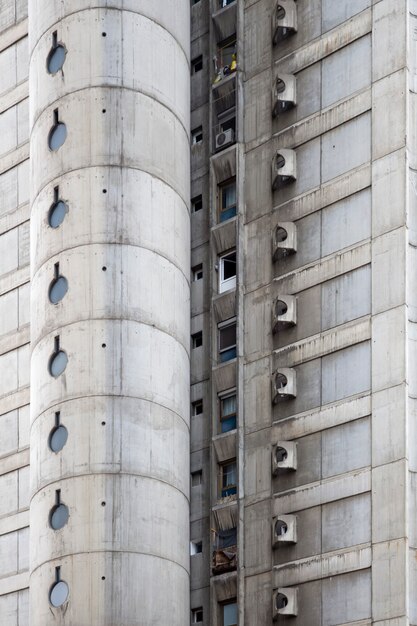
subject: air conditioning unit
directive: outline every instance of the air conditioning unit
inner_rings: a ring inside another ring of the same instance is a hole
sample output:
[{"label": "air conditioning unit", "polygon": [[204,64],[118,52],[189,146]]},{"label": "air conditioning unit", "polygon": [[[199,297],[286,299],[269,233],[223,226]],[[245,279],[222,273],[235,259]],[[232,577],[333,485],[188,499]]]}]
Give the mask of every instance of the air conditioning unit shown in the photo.
[{"label": "air conditioning unit", "polygon": [[297,250],[297,228],[294,222],[282,222],[277,224],[273,232],[272,239],[272,255],[273,261],[277,261],[279,259],[295,253]]},{"label": "air conditioning unit", "polygon": [[235,134],[232,128],[227,130],[223,131],[216,135],[215,146],[216,144],[216,150],[222,149],[227,147],[233,144],[235,140]]},{"label": "air conditioning unit", "polygon": [[282,471],[293,471],[297,470],[297,442],[279,441],[272,447],[272,473],[275,477],[277,475]]},{"label": "air conditioning unit", "polygon": [[279,295],[275,300],[273,304],[272,321],[272,329],[273,333],[291,326],[296,325],[297,320],[296,297],[288,295]]},{"label": "air conditioning unit", "polygon": [[296,77],[293,75],[288,75],[280,74],[275,81],[272,90],[272,115],[274,117],[296,106]]},{"label": "air conditioning unit", "polygon": [[281,515],[273,517],[272,522],[272,546],[277,547],[280,545],[293,544],[297,542],[297,536],[296,515]]},{"label": "air conditioning unit", "polygon": [[274,46],[287,37],[296,33],[297,31],[297,8],[294,0],[277,0],[272,16],[272,42]]},{"label": "air conditioning unit", "polygon": [[280,401],[290,399],[296,397],[296,373],[294,368],[281,368],[275,372],[272,377],[272,400],[274,404],[278,403]]},{"label": "air conditioning unit", "polygon": [[296,151],[289,149],[280,149],[274,156],[272,160],[272,188],[274,191],[282,187],[287,184],[294,182],[296,179]]},{"label": "air conditioning unit", "polygon": [[294,587],[289,587],[285,588],[279,588],[273,592],[273,620],[276,621],[281,616],[297,616],[298,612],[298,588]]}]

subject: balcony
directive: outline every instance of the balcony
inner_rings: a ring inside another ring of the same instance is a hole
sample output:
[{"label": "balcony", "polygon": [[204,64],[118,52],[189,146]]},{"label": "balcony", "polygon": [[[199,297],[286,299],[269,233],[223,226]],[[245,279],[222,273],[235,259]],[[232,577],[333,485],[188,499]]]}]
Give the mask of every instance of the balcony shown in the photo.
[{"label": "balcony", "polygon": [[226,573],[232,571],[236,570],[237,566],[237,544],[232,546],[223,548],[224,549],[214,549],[212,557],[212,571],[213,575],[217,575]]}]

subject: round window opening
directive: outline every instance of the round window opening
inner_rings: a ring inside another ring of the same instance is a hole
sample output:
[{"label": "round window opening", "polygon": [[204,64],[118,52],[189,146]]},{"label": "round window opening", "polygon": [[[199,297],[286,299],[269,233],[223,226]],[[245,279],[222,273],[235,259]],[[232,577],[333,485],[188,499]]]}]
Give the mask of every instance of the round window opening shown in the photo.
[{"label": "round window opening", "polygon": [[67,205],[61,200],[57,201],[59,202],[54,203],[50,209],[48,216],[48,222],[51,227],[55,228],[59,227],[64,220],[66,213],[68,209]]},{"label": "round window opening", "polygon": [[288,234],[286,230],[285,229],[281,227],[277,227],[275,233],[275,238],[277,243],[285,241],[288,237]]},{"label": "round window opening", "polygon": [[68,290],[68,281],[64,276],[60,276],[54,280],[51,284],[49,290],[49,299],[51,303],[56,304],[63,299]]},{"label": "round window opening", "polygon": [[284,167],[285,163],[286,162],[284,157],[280,154],[279,153],[276,157],[276,168],[278,169],[282,169],[280,168]]},{"label": "round window opening", "polygon": [[69,587],[65,581],[59,581],[53,585],[50,591],[49,598],[50,602],[52,606],[57,608],[63,605],[67,601],[69,594]]},{"label": "round window opening", "polygon": [[286,13],[284,8],[280,5],[278,5],[276,15],[278,20],[281,20],[285,18]]},{"label": "round window opening", "polygon": [[50,514],[50,525],[54,530],[58,530],[62,528],[67,524],[69,517],[69,511],[67,506],[63,504],[60,504],[55,506],[52,510]]},{"label": "round window opening", "polygon": [[283,80],[280,78],[278,78],[276,82],[276,93],[278,94],[283,93],[286,87],[284,80]]},{"label": "round window opening", "polygon": [[287,383],[288,383],[287,379],[285,375],[281,373],[278,373],[276,377],[276,385],[278,389],[282,389],[282,388],[286,387]]},{"label": "round window opening", "polygon": [[276,607],[278,610],[286,607],[288,603],[288,599],[287,598],[284,594],[280,593],[278,593],[276,597]]},{"label": "round window opening", "polygon": [[68,432],[65,426],[61,425],[52,430],[49,439],[49,446],[52,451],[56,453],[62,450],[66,443],[68,438]]},{"label": "round window opening", "polygon": [[287,458],[288,454],[286,449],[281,447],[277,447],[275,455],[277,463],[285,461]]},{"label": "round window opening", "polygon": [[288,529],[288,527],[286,523],[281,520],[278,520],[275,525],[275,531],[276,535],[281,536],[285,535],[287,533]]},{"label": "round window opening", "polygon": [[67,137],[67,130],[66,125],[62,122],[58,122],[52,129],[49,134],[48,142],[49,148],[53,151],[57,151],[64,143]]},{"label": "round window opening", "polygon": [[67,354],[64,351],[60,350],[52,356],[50,362],[49,366],[50,374],[55,377],[57,377],[63,373],[67,366],[68,360]]},{"label": "round window opening", "polygon": [[62,68],[65,61],[66,55],[66,51],[63,45],[60,44],[51,49],[47,59],[47,69],[50,74],[54,74]]},{"label": "round window opening", "polygon": [[288,310],[287,304],[283,301],[282,300],[278,300],[276,303],[276,308],[275,306],[276,314],[277,316],[281,316],[285,314]]}]

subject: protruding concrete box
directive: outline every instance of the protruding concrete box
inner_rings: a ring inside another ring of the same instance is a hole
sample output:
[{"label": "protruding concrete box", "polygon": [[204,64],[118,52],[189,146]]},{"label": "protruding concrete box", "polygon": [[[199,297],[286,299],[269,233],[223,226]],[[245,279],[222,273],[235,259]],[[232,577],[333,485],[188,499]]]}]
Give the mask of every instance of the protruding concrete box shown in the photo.
[{"label": "protruding concrete box", "polygon": [[[58,623],[82,626],[164,623],[182,626],[189,621],[189,334],[190,265],[189,220],[189,1],[177,0],[163,4],[140,1],[98,1],[93,9],[83,0],[68,2],[30,0],[31,179],[31,330],[32,334],[31,391],[31,626],[46,626]],[[60,529],[52,529],[49,515],[58,500],[68,506],[69,518]],[[62,374],[51,376],[47,366],[58,345],[68,358]],[[55,276],[65,276],[69,288],[54,305],[47,296]],[[55,150],[48,145],[48,137],[57,120],[66,125],[66,140]],[[47,61],[57,44],[66,48],[63,66],[48,74]],[[68,437],[55,452],[49,446],[50,436],[57,424],[64,426]],[[48,595],[57,580],[66,581],[68,596],[52,604]],[[59,224],[50,223],[50,210],[60,200],[67,206]]]}]

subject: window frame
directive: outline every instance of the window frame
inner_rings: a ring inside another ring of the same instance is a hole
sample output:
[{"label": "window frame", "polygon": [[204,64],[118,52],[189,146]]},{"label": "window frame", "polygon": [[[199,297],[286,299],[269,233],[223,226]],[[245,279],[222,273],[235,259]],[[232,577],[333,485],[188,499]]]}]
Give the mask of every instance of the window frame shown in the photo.
[{"label": "window frame", "polygon": [[[202,210],[203,208],[203,198],[202,194],[198,194],[198,195],[192,198],[191,201],[191,207],[192,213],[196,213]],[[202,205],[198,207],[200,208],[196,208],[197,205]]]},{"label": "window frame", "polygon": [[[204,616],[203,607],[198,607],[194,609],[191,609],[191,623],[194,624],[202,623],[204,619]],[[199,612],[201,615],[201,619],[195,619],[199,617]]]},{"label": "window frame", "polygon": [[196,349],[203,346],[203,332],[201,331],[196,331],[198,332],[191,334],[191,339],[192,349]]},{"label": "window frame", "polygon": [[[236,317],[234,317],[219,323],[217,327],[218,333],[218,359],[219,363],[224,363],[229,361],[237,357],[237,326]],[[233,326],[234,326],[235,330],[235,342],[223,348],[221,346],[221,341],[222,331]]]},{"label": "window frame", "polygon": [[[228,497],[233,495],[237,495],[237,465],[236,458],[227,461],[219,464],[219,497],[222,498]],[[227,474],[224,469],[231,466],[234,466],[234,472],[235,482],[228,483],[224,483],[224,479]]]},{"label": "window frame", "polygon": [[[194,282],[198,282],[198,281],[203,279],[204,272],[203,271],[203,264],[201,263],[196,265],[191,269],[192,273],[192,281]],[[199,273],[201,273],[200,277]]]},{"label": "window frame", "polygon": [[[191,472],[190,480],[191,484],[191,488],[201,487],[203,480],[203,473],[202,469]],[[194,482],[194,480],[192,480],[196,477],[200,478],[198,482]]]},{"label": "window frame", "polygon": [[[232,289],[236,289],[237,275],[237,253],[236,249],[232,249],[227,252],[223,253],[218,257],[219,261],[219,267],[218,265],[219,273],[219,293],[223,293]],[[235,256],[235,263],[236,271],[234,275],[226,279],[224,277],[224,263],[227,258],[233,255]]]},{"label": "window frame", "polygon": [[221,603],[221,626],[237,626],[237,621],[233,624],[226,624],[225,620],[224,611],[224,607],[228,606],[229,605],[235,605],[236,607],[236,617],[238,613],[238,607],[236,598]]},{"label": "window frame", "polygon": [[[203,55],[198,55],[198,56],[191,60],[191,75],[193,76],[197,74],[202,71],[204,66],[203,61]],[[199,69],[196,68],[198,67]]]},{"label": "window frame", "polygon": [[[192,145],[194,146],[203,143],[203,137],[204,139],[203,132],[203,127],[199,126],[197,127],[191,131]],[[201,138],[199,140],[198,138],[201,134]]]},{"label": "window frame", "polygon": [[[237,392],[236,388],[218,394],[219,406],[219,417],[220,433],[226,433],[236,429],[237,427]],[[225,414],[223,413],[222,406],[223,401],[234,396],[236,400],[235,405],[235,413]],[[223,423],[228,422],[234,419],[234,424],[233,428],[223,429]]]},{"label": "window frame", "polygon": [[[237,195],[236,176],[234,176],[222,182],[218,185],[218,222],[221,223],[231,219],[236,216],[237,212]],[[232,186],[234,184],[235,200],[234,205],[232,204],[223,208],[224,191]],[[228,215],[229,212],[234,209],[234,213],[232,215]],[[223,216],[226,215],[226,217]]]},{"label": "window frame", "polygon": [[[203,399],[199,399],[194,401],[191,403],[191,413],[192,417],[194,417],[203,414],[204,410]],[[197,412],[197,408],[200,407],[201,405],[201,411]]]}]

